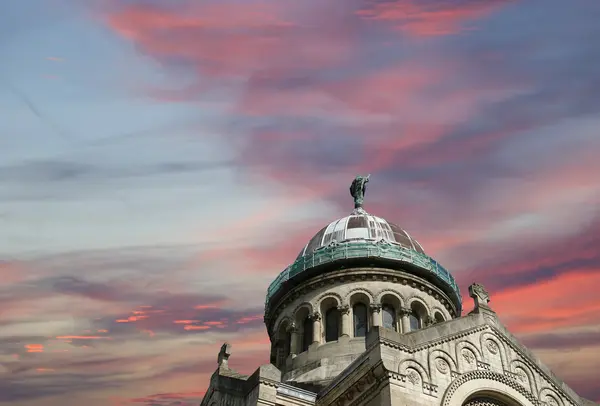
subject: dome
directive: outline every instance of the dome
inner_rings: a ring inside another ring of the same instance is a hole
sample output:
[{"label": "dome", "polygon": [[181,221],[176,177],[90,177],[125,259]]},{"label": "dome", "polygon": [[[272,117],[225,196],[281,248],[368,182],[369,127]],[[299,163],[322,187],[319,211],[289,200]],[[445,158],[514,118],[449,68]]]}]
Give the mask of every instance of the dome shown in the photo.
[{"label": "dome", "polygon": [[404,230],[397,225],[379,217],[371,215],[363,211],[361,212],[356,211],[352,215],[339,219],[322,228],[303,248],[297,257],[298,259],[305,255],[309,255],[320,248],[325,247],[334,242],[339,243],[364,240],[367,241],[377,241],[384,240],[390,243],[399,245],[404,248],[410,249],[422,254],[425,253],[421,245]]},{"label": "dome", "polygon": [[314,277],[338,270],[364,266],[377,267],[406,272],[423,280],[427,280],[446,294],[460,313],[462,299],[457,284],[451,273],[432,258],[425,254],[423,248],[415,239],[399,226],[380,217],[367,213],[362,206],[368,177],[357,176],[349,190],[354,200],[354,210],[347,216],[334,221],[319,230],[302,248],[292,264],[282,271],[268,287],[265,304],[265,315],[290,290]]}]

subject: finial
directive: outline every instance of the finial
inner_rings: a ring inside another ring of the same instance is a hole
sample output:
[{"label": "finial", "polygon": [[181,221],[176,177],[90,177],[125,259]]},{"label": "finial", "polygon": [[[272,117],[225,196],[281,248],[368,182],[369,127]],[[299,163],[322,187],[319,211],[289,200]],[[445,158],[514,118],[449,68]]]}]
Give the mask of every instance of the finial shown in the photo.
[{"label": "finial", "polygon": [[362,208],[364,200],[364,197],[366,189],[366,185],[369,181],[370,174],[365,177],[361,176],[356,176],[352,183],[350,187],[350,194],[354,199],[354,203],[355,211],[360,212],[365,212]]},{"label": "finial", "polygon": [[222,346],[218,355],[218,362],[219,368],[221,367],[228,368],[228,360],[231,354],[231,344],[225,342]]},{"label": "finial", "polygon": [[489,308],[488,303],[490,302],[490,298],[489,294],[485,288],[480,284],[474,283],[469,286],[469,294],[471,298],[473,298],[475,306],[474,310],[478,310],[480,307]]}]

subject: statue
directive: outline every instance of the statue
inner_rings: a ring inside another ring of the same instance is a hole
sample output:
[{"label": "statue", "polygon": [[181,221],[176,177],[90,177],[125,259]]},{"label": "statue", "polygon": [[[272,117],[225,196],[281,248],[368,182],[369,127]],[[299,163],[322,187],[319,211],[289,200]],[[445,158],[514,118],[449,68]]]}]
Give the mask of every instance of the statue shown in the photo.
[{"label": "statue", "polygon": [[219,367],[228,368],[228,360],[231,354],[231,344],[225,342],[222,346],[218,355],[218,363]]},{"label": "statue", "polygon": [[353,181],[350,187],[350,194],[354,199],[355,209],[363,208],[362,207],[364,200],[364,196],[366,189],[366,183],[368,183],[370,175],[365,177],[358,175]]}]

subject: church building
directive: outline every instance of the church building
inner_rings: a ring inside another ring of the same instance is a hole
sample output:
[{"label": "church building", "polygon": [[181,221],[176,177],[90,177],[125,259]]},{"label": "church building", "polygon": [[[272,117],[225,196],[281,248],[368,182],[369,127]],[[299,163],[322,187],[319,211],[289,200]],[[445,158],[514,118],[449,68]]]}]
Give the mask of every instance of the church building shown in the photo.
[{"label": "church building", "polygon": [[218,367],[212,376],[202,406],[306,405],[325,406],[413,406],[599,406],[574,392],[507,330],[490,305],[490,298],[483,285],[474,283],[467,290],[474,303],[473,311],[463,316],[461,293],[451,273],[426,254],[422,246],[407,232],[395,224],[366,212],[362,206],[368,177],[357,176],[350,188],[356,206],[350,215],[334,221],[322,228],[300,251],[294,262],[278,275],[267,289],[264,320],[271,341],[270,364],[261,366],[250,376],[239,374],[227,366],[233,349],[225,342],[218,356]]}]

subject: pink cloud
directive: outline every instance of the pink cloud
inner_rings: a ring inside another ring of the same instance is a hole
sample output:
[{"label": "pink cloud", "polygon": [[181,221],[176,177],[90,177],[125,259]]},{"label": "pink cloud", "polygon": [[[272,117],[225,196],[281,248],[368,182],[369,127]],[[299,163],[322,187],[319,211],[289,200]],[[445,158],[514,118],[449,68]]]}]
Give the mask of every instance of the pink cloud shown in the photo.
[{"label": "pink cloud", "polygon": [[474,28],[473,21],[486,17],[508,1],[503,0],[499,1],[489,0],[484,2],[474,1],[457,3],[440,1],[432,2],[426,2],[415,0],[403,0],[401,1],[379,2],[371,1],[371,5],[358,11],[357,14],[363,18],[371,20],[390,22],[397,29],[412,36],[422,37],[452,35]]}]

